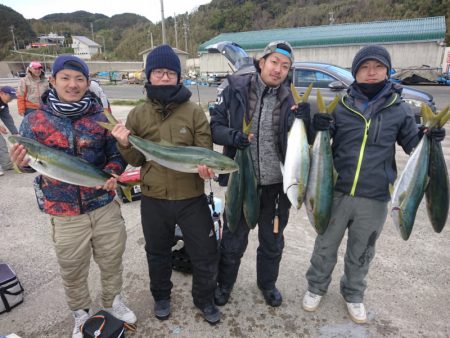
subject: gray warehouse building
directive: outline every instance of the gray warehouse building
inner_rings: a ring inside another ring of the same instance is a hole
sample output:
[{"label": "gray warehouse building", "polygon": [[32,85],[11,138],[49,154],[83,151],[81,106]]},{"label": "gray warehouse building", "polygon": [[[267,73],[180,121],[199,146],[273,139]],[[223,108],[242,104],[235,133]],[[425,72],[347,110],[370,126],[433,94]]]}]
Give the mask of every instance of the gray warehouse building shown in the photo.
[{"label": "gray warehouse building", "polygon": [[433,68],[441,68],[445,49],[445,41],[446,25],[444,16],[435,17],[419,18],[403,20],[378,21],[372,22],[340,24],[322,26],[279,29],[231,33],[223,33],[204,43],[199,46],[201,74],[214,73],[218,74],[229,73],[230,69],[226,59],[220,54],[210,54],[206,51],[206,47],[212,44],[223,41],[231,41],[237,43],[251,56],[258,57],[268,42],[276,40],[286,40],[294,47],[294,53],[296,61],[314,61],[330,63],[346,68],[350,68],[353,57],[362,46],[373,43],[381,44],[387,48],[391,54],[394,69],[401,69],[418,66],[426,65]]}]

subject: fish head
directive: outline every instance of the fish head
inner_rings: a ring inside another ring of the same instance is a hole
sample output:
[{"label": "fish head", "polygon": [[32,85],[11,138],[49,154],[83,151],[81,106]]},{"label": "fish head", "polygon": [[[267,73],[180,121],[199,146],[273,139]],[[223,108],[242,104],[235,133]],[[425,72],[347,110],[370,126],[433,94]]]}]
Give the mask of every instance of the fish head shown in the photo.
[{"label": "fish head", "polygon": [[224,156],[219,157],[221,158],[205,158],[203,162],[201,163],[212,169],[217,173],[230,173],[238,170],[239,168],[238,164],[232,159],[228,157]]}]

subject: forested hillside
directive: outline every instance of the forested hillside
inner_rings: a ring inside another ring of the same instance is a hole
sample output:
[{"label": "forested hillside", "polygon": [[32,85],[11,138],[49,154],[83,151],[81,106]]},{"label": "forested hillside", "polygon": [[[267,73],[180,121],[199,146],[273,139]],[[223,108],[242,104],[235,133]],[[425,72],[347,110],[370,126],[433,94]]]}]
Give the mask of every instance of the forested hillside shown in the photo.
[{"label": "forested hillside", "polygon": [[[332,1],[312,0],[213,0],[210,4],[200,6],[197,11],[166,18],[165,22],[167,42],[175,47],[175,20],[177,24],[178,48],[185,50],[192,56],[196,56],[198,45],[222,32],[233,32],[277,28],[324,25],[354,22],[363,22],[379,20],[404,19],[433,16],[446,16],[447,28],[450,24],[450,8],[448,0],[338,0]],[[12,38],[8,26],[15,24],[16,39],[24,43],[39,35],[54,32],[68,36],[73,35],[86,35],[105,47],[106,53],[97,57],[112,60],[140,60],[139,52],[150,47],[152,37],[155,45],[162,42],[160,22],[154,23],[139,15],[126,13],[109,17],[102,14],[79,11],[67,14],[50,14],[38,20],[25,20],[22,15],[0,4],[0,59],[7,56],[8,49],[12,49]],[[447,44],[450,37],[447,32]]]}]

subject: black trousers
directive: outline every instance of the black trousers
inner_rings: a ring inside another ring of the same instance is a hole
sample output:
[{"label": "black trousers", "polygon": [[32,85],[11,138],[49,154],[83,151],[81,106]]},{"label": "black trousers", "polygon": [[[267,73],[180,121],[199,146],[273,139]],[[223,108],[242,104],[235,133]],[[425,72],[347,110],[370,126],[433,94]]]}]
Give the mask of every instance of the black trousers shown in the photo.
[{"label": "black trousers", "polygon": [[[275,185],[262,186],[260,205],[260,213],[258,221],[258,232],[259,246],[257,249],[257,283],[259,288],[269,290],[274,287],[278,276],[280,263],[284,246],[284,241],[283,232],[287,224],[289,216],[290,203],[287,197],[284,193],[282,184],[273,184]],[[224,225],[222,238],[220,246],[220,257],[218,283],[221,287],[231,289],[236,281],[241,260],[248,244],[248,237],[250,229],[247,225],[243,216],[236,231],[233,234],[227,227],[226,215],[224,213]],[[274,228],[273,221],[276,214],[279,216],[279,228],[278,233],[274,233]]]},{"label": "black trousers", "polygon": [[217,242],[212,219],[206,196],[202,196],[189,199],[175,201],[158,199],[142,196],[141,203],[141,212],[143,231],[146,243],[145,247],[148,264],[150,280],[150,289],[155,301],[170,298],[171,290],[173,285],[171,281],[172,265],[172,253],[171,249],[174,243],[175,224],[179,225],[182,231],[186,250],[189,255],[193,269],[192,293],[194,304],[198,307],[202,308],[207,304],[213,303],[213,296],[216,285],[218,256]]}]

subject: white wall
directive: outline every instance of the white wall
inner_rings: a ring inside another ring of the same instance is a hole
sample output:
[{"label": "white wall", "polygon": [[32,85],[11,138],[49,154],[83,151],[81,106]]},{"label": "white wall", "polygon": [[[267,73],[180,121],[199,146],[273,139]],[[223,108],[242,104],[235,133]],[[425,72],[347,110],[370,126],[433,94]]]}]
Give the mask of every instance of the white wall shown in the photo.
[{"label": "white wall", "polygon": [[[393,68],[397,69],[418,66],[427,65],[433,68],[437,68],[442,67],[443,49],[445,49],[436,42],[433,41],[429,42],[415,42],[391,44],[384,45],[390,53],[392,61]],[[312,61],[330,63],[346,68],[350,68],[355,54],[365,45],[341,45],[339,46],[320,46],[294,49],[294,57],[296,61]],[[225,73],[230,71],[227,60],[223,55],[214,53],[211,54],[205,53],[200,54],[200,69],[201,73]],[[257,51],[246,51],[251,56],[260,57],[262,50]]]}]

